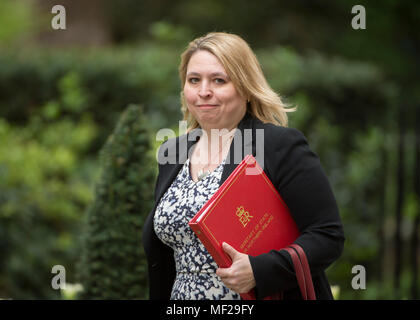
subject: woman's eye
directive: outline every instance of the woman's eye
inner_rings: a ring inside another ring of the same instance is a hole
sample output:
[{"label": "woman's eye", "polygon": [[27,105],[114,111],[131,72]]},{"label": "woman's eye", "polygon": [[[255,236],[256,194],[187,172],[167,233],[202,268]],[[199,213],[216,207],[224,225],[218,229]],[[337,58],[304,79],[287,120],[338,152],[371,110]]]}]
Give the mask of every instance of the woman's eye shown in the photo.
[{"label": "woman's eye", "polygon": [[[220,78],[215,78],[213,81],[217,84],[223,84],[227,82],[224,79]],[[188,81],[189,82],[192,84],[195,84],[199,82],[200,80],[199,78],[193,77],[194,78],[189,78]]]}]

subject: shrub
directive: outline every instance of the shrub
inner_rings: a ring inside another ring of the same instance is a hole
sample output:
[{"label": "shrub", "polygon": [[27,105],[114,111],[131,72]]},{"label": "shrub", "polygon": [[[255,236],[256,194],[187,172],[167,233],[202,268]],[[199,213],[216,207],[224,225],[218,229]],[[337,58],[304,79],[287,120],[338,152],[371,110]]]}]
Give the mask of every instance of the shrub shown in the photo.
[{"label": "shrub", "polygon": [[87,227],[84,239],[83,258],[79,268],[81,277],[80,277],[84,290],[80,297],[84,299],[137,299],[146,298],[146,264],[141,239],[141,231],[145,218],[152,207],[154,174],[150,152],[151,148],[147,124],[141,108],[131,104],[122,115],[113,133],[108,139],[100,153],[101,176],[95,188],[95,198],[87,213]]}]

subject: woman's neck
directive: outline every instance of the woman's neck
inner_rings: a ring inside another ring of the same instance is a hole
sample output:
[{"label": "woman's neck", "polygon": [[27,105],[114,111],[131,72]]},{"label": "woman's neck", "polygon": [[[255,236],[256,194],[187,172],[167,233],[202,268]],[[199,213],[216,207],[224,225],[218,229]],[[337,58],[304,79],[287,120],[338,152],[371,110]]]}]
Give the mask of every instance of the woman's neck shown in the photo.
[{"label": "woman's neck", "polygon": [[201,159],[202,163],[215,164],[219,163],[224,157],[229,148],[228,146],[231,142],[233,138],[236,128],[232,128],[231,130],[225,129],[220,130],[216,129],[210,130],[211,131],[204,130],[197,145],[197,154]]},{"label": "woman's neck", "polygon": [[211,144],[216,143],[217,141],[221,142],[223,139],[223,141],[233,135],[235,131],[236,127],[234,127],[227,129],[228,128],[218,129],[204,129],[203,132],[202,138],[206,138],[210,145]]}]

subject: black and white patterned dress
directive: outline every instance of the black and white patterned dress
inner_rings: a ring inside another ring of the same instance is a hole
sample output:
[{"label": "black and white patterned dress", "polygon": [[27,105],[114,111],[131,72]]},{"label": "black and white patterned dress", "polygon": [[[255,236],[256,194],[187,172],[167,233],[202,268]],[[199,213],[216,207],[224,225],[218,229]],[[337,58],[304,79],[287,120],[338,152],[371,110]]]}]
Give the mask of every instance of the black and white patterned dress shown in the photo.
[{"label": "black and white patterned dress", "polygon": [[189,220],[194,216],[218,189],[224,165],[225,160],[209,175],[200,181],[194,182],[191,177],[189,167],[189,158],[184,165],[170,187],[160,200],[154,216],[154,229],[157,236],[166,244],[173,248],[176,267],[176,275],[171,294],[171,299],[178,300],[197,300],[201,299],[218,300],[222,299],[239,300],[240,295],[226,287],[216,273],[217,265],[213,259],[188,225]]}]

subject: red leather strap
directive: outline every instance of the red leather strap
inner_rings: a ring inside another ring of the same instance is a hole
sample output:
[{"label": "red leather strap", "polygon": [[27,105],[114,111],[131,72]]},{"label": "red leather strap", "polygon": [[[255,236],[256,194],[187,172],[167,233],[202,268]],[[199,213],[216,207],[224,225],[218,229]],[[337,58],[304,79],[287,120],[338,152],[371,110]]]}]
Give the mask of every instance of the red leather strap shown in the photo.
[{"label": "red leather strap", "polygon": [[306,286],[308,300],[316,300],[315,292],[314,290],[312,278],[308,261],[306,255],[304,251],[300,246],[296,244],[293,244],[289,246],[293,248],[297,251],[297,252],[299,256],[304,274]]},{"label": "red leather strap", "polygon": [[283,249],[286,250],[290,255],[293,263],[296,276],[301,293],[304,300],[307,300],[307,292],[306,287],[305,278],[301,263],[299,258],[296,252],[293,248],[287,247]]},{"label": "red leather strap", "polygon": [[316,298],[315,294],[311,275],[308,262],[304,251],[298,244],[293,244],[288,247],[284,248],[291,256],[295,271],[298,283],[302,296],[304,300],[315,300]]}]

